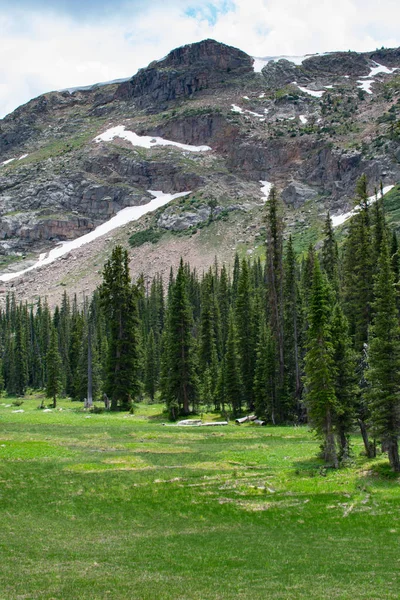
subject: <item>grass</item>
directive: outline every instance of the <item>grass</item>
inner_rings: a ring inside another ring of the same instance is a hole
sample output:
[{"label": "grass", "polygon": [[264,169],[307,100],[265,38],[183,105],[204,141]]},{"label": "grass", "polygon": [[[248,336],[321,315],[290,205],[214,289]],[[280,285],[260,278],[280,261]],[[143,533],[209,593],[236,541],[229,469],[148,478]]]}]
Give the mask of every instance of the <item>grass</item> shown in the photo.
[{"label": "grass", "polygon": [[[0,491],[1,527],[0,600],[33,599],[201,599],[335,599],[370,600],[398,598],[399,580],[400,482],[388,469],[384,456],[370,462],[360,456],[361,440],[353,438],[354,464],[337,472],[326,470],[316,457],[319,445],[307,428],[238,426],[215,428],[187,428],[164,425],[161,405],[140,405],[135,414],[86,414],[76,402],[60,401],[61,411],[44,412],[37,409],[40,399],[32,395],[17,409],[7,397],[0,400]],[[218,420],[218,414],[205,416]]]}]

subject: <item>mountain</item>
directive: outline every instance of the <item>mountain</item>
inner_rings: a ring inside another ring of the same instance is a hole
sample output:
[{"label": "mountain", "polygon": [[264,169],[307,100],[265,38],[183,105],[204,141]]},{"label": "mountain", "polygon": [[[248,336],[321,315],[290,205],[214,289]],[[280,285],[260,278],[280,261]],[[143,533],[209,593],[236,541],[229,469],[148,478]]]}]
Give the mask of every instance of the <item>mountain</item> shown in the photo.
[{"label": "mountain", "polygon": [[356,179],[365,172],[373,195],[375,187],[395,185],[400,179],[400,49],[383,49],[368,53],[340,52],[300,57],[254,59],[240,50],[209,39],[173,50],[168,56],[147,66],[128,80],[48,93],[28,102],[0,121],[0,273],[18,272],[30,266],[60,241],[72,240],[90,232],[125,208],[146,205],[155,197],[149,190],[172,194],[189,192],[136,221],[114,230],[49,264],[3,284],[3,291],[13,288],[29,300],[44,292],[56,300],[67,288],[71,293],[93,288],[98,282],[105,257],[116,240],[130,247],[132,272],[166,271],[183,255],[200,269],[209,266],[217,255],[221,261],[230,261],[235,250],[251,253],[262,252],[262,206],[270,182],[278,186],[285,204],[287,231],[294,235],[299,251],[317,239],[325,213],[341,214],[350,210]]}]

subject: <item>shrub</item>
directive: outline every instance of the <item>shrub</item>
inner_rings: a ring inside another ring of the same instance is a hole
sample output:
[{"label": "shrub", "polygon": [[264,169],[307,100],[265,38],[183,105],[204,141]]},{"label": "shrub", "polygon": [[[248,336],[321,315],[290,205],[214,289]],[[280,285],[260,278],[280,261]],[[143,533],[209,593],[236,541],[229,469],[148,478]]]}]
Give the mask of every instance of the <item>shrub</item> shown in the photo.
[{"label": "shrub", "polygon": [[95,405],[90,409],[90,412],[96,414],[100,414],[104,413],[105,409],[104,407]]},{"label": "shrub", "polygon": [[158,242],[162,236],[162,232],[158,230],[153,228],[148,229],[144,230],[134,233],[129,239],[129,244],[133,247],[139,247],[145,243],[150,242],[154,244]]}]

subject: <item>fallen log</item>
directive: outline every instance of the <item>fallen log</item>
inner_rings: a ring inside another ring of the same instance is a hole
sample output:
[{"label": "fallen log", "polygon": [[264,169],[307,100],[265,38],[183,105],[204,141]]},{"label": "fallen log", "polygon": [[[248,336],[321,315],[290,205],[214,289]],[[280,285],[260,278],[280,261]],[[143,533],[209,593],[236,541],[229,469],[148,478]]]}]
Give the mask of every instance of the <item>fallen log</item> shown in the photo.
[{"label": "fallen log", "polygon": [[266,421],[260,420],[261,419],[256,419],[252,422],[256,425],[262,426],[266,426]]},{"label": "fallen log", "polygon": [[248,421],[249,419],[249,417],[247,416],[244,417],[236,419],[235,422],[238,426],[239,425]]},{"label": "fallen log", "polygon": [[178,422],[176,425],[185,426],[197,426],[202,425],[202,421],[199,419],[189,419],[187,420],[183,420]]},{"label": "fallen log", "polygon": [[228,421],[220,421],[218,422],[210,422],[202,423],[201,426],[223,426],[228,425]]},{"label": "fallen log", "polygon": [[257,420],[257,416],[255,415],[250,415],[249,417],[248,415],[248,420],[250,421],[254,421]]}]

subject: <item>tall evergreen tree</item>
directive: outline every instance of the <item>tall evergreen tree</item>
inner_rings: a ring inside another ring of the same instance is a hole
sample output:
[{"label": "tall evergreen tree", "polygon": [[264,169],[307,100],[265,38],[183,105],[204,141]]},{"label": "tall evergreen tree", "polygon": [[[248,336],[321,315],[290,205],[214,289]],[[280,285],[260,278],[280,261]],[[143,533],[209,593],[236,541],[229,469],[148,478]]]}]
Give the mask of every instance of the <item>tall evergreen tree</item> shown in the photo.
[{"label": "tall evergreen tree", "polygon": [[332,221],[329,212],[328,212],[323,231],[323,243],[322,250],[321,265],[327,276],[330,284],[335,292],[338,293],[339,284],[338,267],[339,258],[338,253],[338,249],[333,229]]},{"label": "tall evergreen tree", "polygon": [[350,449],[349,444],[350,434],[355,421],[356,412],[355,411],[356,405],[355,354],[352,348],[351,338],[348,333],[348,323],[346,318],[340,305],[336,304],[333,314],[332,321],[331,330],[333,350],[333,359],[335,367],[335,374],[334,381],[337,404],[335,416],[335,423],[340,451],[340,457],[344,459],[348,458]]},{"label": "tall evergreen tree", "polygon": [[284,354],[284,313],[283,290],[283,233],[284,227],[279,200],[276,188],[272,187],[266,206],[267,212],[265,220],[266,226],[266,263],[269,316],[272,333],[275,337],[279,368],[279,396],[277,410],[277,419],[282,421],[284,417],[282,404],[284,388],[285,363]]},{"label": "tall evergreen tree", "polygon": [[330,328],[330,314],[331,308],[329,304],[330,294],[327,283],[321,271],[318,259],[316,257],[315,262],[309,310],[309,326],[307,340],[307,353],[305,357],[306,389],[306,399],[309,418],[313,427],[323,443],[323,453],[325,461],[336,468],[338,467],[338,459],[334,431],[335,415],[338,408],[338,404],[335,391],[335,368]]},{"label": "tall evergreen tree", "polygon": [[287,247],[284,263],[284,336],[285,368],[286,407],[285,414],[290,417],[296,416],[299,421],[303,418],[303,412],[301,399],[302,393],[301,368],[301,296],[298,290],[298,283],[296,257],[294,252],[292,239],[290,235]]},{"label": "tall evergreen tree", "polygon": [[15,373],[15,394],[23,396],[25,393],[28,381],[28,366],[27,343],[27,316],[22,306],[17,309],[16,318],[15,341],[14,349]]},{"label": "tall evergreen tree", "polygon": [[62,386],[62,363],[59,351],[59,342],[56,327],[51,328],[50,342],[47,353],[46,360],[46,370],[47,374],[46,391],[46,396],[53,399],[53,408],[56,408],[57,396],[61,390]]},{"label": "tall evergreen tree", "polygon": [[198,394],[198,385],[196,372],[194,347],[191,329],[193,321],[187,290],[188,286],[186,270],[181,259],[175,283],[171,286],[170,301],[168,308],[166,328],[164,341],[163,360],[162,392],[166,401],[171,419],[176,419],[181,411],[185,415],[190,414],[190,405],[195,410]]},{"label": "tall evergreen tree", "polygon": [[247,261],[243,260],[241,264],[236,298],[235,315],[236,330],[241,372],[241,379],[244,396],[247,406],[251,411],[254,407],[253,390],[253,385],[255,362],[255,343],[253,325],[253,314],[249,272]]},{"label": "tall evergreen tree", "polygon": [[105,389],[107,394],[111,399],[111,409],[115,411],[119,408],[126,410],[131,407],[133,399],[141,389],[138,376],[140,354],[139,353],[139,344],[137,294],[136,289],[132,286],[129,271],[127,251],[120,246],[116,246],[112,252],[111,258],[106,263],[103,272],[103,281],[100,291],[104,309],[109,321],[109,351]]},{"label": "tall evergreen tree", "polygon": [[231,406],[234,416],[239,415],[242,409],[242,385],[240,369],[237,336],[237,332],[234,317],[233,309],[231,309],[229,314],[228,333],[228,337],[226,347],[226,352],[223,365],[224,371],[222,377],[224,384],[224,401]]},{"label": "tall evergreen tree", "polygon": [[379,267],[374,286],[374,321],[371,330],[371,339],[369,349],[369,369],[367,375],[370,385],[369,395],[371,404],[372,421],[375,432],[380,438],[388,452],[390,463],[394,471],[400,472],[400,463],[398,445],[398,440],[400,432],[400,331],[396,303],[396,296],[394,284],[394,277],[390,262],[387,240],[384,237],[379,262]]},{"label": "tall evergreen tree", "polygon": [[278,372],[278,367],[276,355],[275,340],[269,327],[263,319],[260,324],[259,336],[257,346],[254,385],[254,390],[255,410],[258,417],[266,419],[276,425],[277,386]]},{"label": "tall evergreen tree", "polygon": [[153,403],[155,397],[158,381],[158,362],[156,354],[156,348],[155,337],[152,329],[147,339],[147,344],[145,362],[144,385],[144,389],[148,396]]}]

